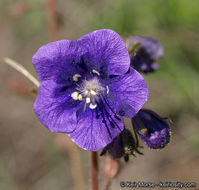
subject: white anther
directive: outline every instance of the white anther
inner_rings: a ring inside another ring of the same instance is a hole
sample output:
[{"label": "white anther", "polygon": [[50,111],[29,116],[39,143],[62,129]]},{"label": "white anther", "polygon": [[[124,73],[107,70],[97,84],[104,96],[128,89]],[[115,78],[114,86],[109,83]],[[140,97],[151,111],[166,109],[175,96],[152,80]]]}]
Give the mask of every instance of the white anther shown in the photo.
[{"label": "white anther", "polygon": [[92,70],[92,72],[98,75],[99,77],[100,75],[100,73],[98,71],[94,70]]},{"label": "white anther", "polygon": [[82,96],[83,95],[79,94],[78,99],[80,101],[82,101]]},{"label": "white anther", "polygon": [[73,76],[73,80],[77,82],[78,80],[79,77],[80,79],[81,75],[80,74],[76,74]]},{"label": "white anther", "polygon": [[97,106],[97,104],[90,104],[89,107],[91,109],[95,109]]},{"label": "white anther", "polygon": [[90,90],[90,93],[95,96],[97,94],[94,90]]},{"label": "white anther", "polygon": [[86,95],[88,95],[89,91],[87,90],[85,90],[84,93]]},{"label": "white anther", "polygon": [[71,96],[74,100],[78,100],[79,93],[77,92],[73,92],[71,95]]},{"label": "white anther", "polygon": [[110,87],[106,86],[107,92],[108,95],[109,93],[109,88]]},{"label": "white anther", "polygon": [[91,100],[90,97],[86,97],[86,102],[87,104],[90,103]]}]

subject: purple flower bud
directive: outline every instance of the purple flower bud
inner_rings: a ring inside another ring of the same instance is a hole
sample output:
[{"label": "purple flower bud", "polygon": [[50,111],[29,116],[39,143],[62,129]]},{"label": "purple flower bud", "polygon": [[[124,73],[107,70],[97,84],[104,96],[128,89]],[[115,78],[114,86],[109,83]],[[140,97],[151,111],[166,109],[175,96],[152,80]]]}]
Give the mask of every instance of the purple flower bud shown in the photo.
[{"label": "purple flower bud", "polygon": [[153,111],[145,109],[141,109],[136,116],[132,119],[132,123],[135,129],[136,130],[146,146],[150,147],[148,148],[159,149],[163,148],[169,143],[170,139],[170,129],[168,124],[165,119],[161,117]]},{"label": "purple flower bud", "polygon": [[163,56],[163,48],[159,42],[152,38],[147,38],[135,36],[130,36],[129,40],[129,44],[128,47],[130,51],[131,55],[131,66],[135,69],[140,72],[146,73],[155,71],[156,70],[160,67],[159,66],[155,61]]},{"label": "purple flower bud", "polygon": [[[129,155],[135,155],[134,153],[136,152],[140,154],[143,154],[137,149],[140,147],[138,142],[137,139],[135,140],[130,131],[126,129],[124,129],[113,141],[113,142],[109,144],[109,145],[104,148],[101,154],[102,155],[106,153],[108,150],[108,152],[113,158],[117,159],[122,157],[123,155],[125,159],[125,161],[128,156],[129,158]],[[128,162],[128,159],[127,160]]]}]

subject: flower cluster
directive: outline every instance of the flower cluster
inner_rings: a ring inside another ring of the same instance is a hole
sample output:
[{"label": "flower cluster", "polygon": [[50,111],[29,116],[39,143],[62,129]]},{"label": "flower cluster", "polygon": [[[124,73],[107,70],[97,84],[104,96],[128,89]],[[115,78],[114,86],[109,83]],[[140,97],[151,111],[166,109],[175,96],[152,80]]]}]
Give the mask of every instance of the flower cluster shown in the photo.
[{"label": "flower cluster", "polygon": [[[104,148],[101,154],[102,155],[108,152],[114,158],[119,158],[124,157],[125,161],[128,161],[130,155],[135,155],[136,152],[142,154],[138,149],[141,148],[137,136],[141,137],[140,138],[147,147],[153,149],[160,149],[165,147],[169,143],[170,139],[170,128],[166,118],[163,118],[153,111],[148,109],[141,109],[131,120],[134,133],[134,138],[129,130],[124,131],[117,137],[108,146]],[[126,41],[127,46],[129,54],[131,58],[131,66],[138,71],[144,73],[149,73],[154,71],[158,69],[159,67],[156,60],[163,56],[163,49],[160,43],[155,40],[156,39],[134,36],[130,36]]]},{"label": "flower cluster", "polygon": [[135,153],[142,154],[139,150],[141,147],[138,140],[137,135],[139,135],[143,142],[148,148],[155,149],[159,149],[163,148],[169,143],[170,139],[170,130],[169,125],[166,118],[163,118],[153,111],[151,110],[145,109],[141,109],[136,116],[131,119],[133,130],[134,131],[135,141],[134,139],[131,132],[130,131],[126,129],[118,136],[106,147],[102,150],[101,155],[104,155],[107,151],[115,159],[119,158],[124,157],[125,161],[128,161],[129,154],[135,156]]},{"label": "flower cluster", "polygon": [[[65,40],[58,41],[47,44],[38,49],[32,59],[36,71],[40,82],[40,85],[37,98],[34,104],[34,112],[42,124],[52,132],[67,133],[72,140],[80,147],[86,150],[93,151],[97,151],[103,148],[102,155],[108,152],[115,158],[124,157],[127,162],[129,155],[135,155],[135,152],[142,154],[138,149],[140,148],[138,136],[142,139],[145,145],[151,148],[163,148],[169,141],[170,134],[168,122],[152,111],[144,109],[142,109],[148,98],[148,89],[145,81],[138,71],[146,73],[157,69],[156,61],[163,53],[161,45],[155,40],[150,38],[130,37],[128,46],[127,47],[120,36],[114,31],[107,29],[103,29],[94,31],[86,35],[75,41]],[[123,116],[132,119],[134,135],[127,129],[124,126]]]}]

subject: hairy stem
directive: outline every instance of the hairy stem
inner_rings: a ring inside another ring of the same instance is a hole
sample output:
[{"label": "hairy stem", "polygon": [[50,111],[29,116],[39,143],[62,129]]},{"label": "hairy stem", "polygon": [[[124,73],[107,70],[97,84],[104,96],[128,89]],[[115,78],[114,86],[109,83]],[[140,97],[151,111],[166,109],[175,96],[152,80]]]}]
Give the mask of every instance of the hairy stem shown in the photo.
[{"label": "hairy stem", "polygon": [[91,155],[91,177],[92,183],[91,181],[92,185],[92,190],[98,190],[98,165],[97,152],[93,152],[92,150]]},{"label": "hairy stem", "polygon": [[5,59],[4,57],[4,62],[16,70],[22,74],[27,78],[37,87],[39,87],[40,84],[38,80],[20,64],[15,61],[11,59],[6,57]]}]

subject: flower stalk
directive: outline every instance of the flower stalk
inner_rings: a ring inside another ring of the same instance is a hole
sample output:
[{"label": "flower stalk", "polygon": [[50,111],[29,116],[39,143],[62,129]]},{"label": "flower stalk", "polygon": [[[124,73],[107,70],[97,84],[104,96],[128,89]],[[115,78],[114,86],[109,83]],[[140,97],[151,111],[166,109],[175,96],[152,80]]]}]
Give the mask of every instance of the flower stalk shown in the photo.
[{"label": "flower stalk", "polygon": [[98,190],[98,165],[97,152],[92,151],[91,154],[91,176],[92,186],[92,190]]},{"label": "flower stalk", "polygon": [[22,74],[28,79],[37,87],[39,87],[40,84],[38,80],[28,71],[20,64],[13,60],[9,58],[5,57],[4,60],[4,62],[16,70]]}]

